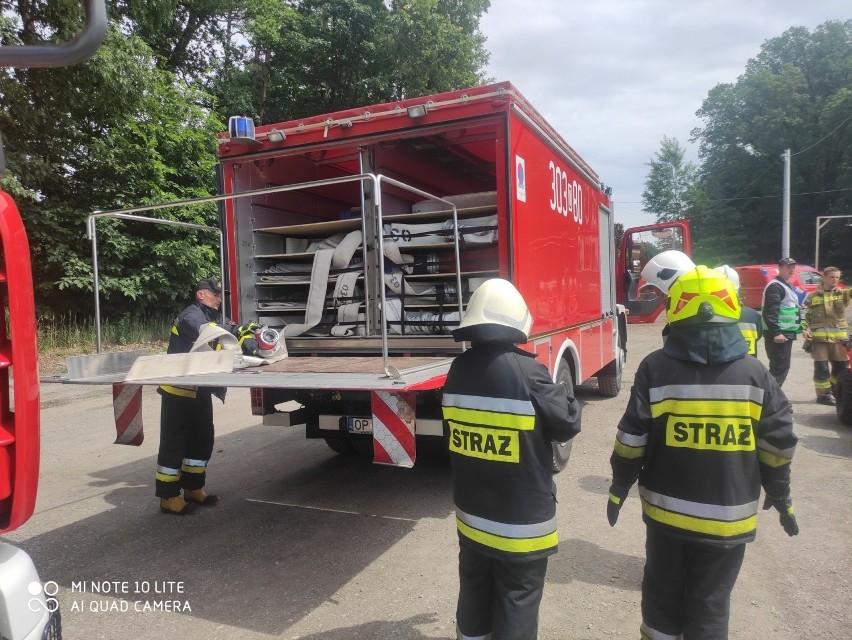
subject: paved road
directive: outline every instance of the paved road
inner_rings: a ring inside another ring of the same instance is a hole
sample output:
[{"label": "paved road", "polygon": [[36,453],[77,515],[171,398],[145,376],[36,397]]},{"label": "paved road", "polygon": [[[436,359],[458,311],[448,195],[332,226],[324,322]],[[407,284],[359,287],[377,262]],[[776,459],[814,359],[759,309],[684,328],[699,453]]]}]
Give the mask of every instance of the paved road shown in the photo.
[{"label": "paved road", "polygon": [[[114,446],[109,388],[44,385],[42,401],[43,446],[40,490],[36,514],[22,529],[4,538],[25,548],[34,557],[43,579],[58,582],[66,639],[128,638],[299,639],[315,640],[454,638],[457,545],[451,511],[449,472],[444,455],[420,451],[414,470],[386,468],[334,454],[321,442],[305,440],[301,431],[261,426],[249,412],[247,392],[231,389],[226,404],[216,408],[217,439],[209,483],[222,497],[221,505],[186,519],[160,515],[153,494],[153,473],[157,448],[159,399],[150,389],[144,395],[145,441],[140,448]],[[787,539],[771,512],[761,513],[759,539],[751,545],[733,598],[732,639],[846,638],[852,625],[849,599],[852,430],[839,426],[832,410],[813,403],[810,361],[795,348],[793,370],[785,388],[793,402],[801,445],[794,466],[794,496],[803,534]],[[541,615],[541,640],[637,638],[644,539],[638,497],[631,493],[616,529],[606,526],[605,505],[614,428],[626,404],[629,386],[640,358],[659,345],[660,325],[632,326],[624,391],[617,399],[604,399],[587,390],[580,395],[586,403],[583,427],[568,467],[558,478],[561,552],[551,560]]]}]

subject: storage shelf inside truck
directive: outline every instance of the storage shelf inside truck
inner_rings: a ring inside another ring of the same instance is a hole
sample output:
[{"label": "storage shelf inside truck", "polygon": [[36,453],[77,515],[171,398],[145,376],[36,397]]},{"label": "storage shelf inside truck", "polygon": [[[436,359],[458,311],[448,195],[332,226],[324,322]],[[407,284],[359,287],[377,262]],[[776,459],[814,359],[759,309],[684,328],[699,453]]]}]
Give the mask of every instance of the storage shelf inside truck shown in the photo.
[{"label": "storage shelf inside truck", "polygon": [[[355,218],[342,220],[335,220],[297,225],[257,228],[253,232],[294,237],[314,237],[361,229],[361,218]],[[383,217],[383,222],[387,223],[400,222],[433,222],[445,219],[452,214],[452,210],[445,210],[391,215]],[[496,212],[496,205],[487,205],[457,209],[458,219],[473,217],[479,214]]]}]

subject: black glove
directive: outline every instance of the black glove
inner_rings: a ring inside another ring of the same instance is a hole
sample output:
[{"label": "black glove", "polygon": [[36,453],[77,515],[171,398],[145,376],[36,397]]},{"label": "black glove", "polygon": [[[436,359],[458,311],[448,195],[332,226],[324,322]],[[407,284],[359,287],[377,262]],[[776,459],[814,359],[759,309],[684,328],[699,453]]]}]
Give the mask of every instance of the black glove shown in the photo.
[{"label": "black glove", "polygon": [[615,526],[619,516],[620,509],[626,497],[626,492],[621,496],[622,492],[616,490],[613,485],[609,490],[607,506],[607,518],[611,527]]},{"label": "black glove", "polygon": [[238,335],[241,337],[252,335],[259,329],[261,329],[261,325],[255,322],[250,322],[249,324],[238,326]]},{"label": "black glove", "polygon": [[779,520],[786,533],[791,537],[798,535],[799,530],[793,508],[792,501],[789,497],[783,498],[773,498],[767,494],[764,501],[763,509],[767,510],[773,507],[778,511],[780,515]]},{"label": "black glove", "polygon": [[255,357],[260,357],[257,341],[253,337],[254,333],[247,333],[238,340],[243,354]]}]

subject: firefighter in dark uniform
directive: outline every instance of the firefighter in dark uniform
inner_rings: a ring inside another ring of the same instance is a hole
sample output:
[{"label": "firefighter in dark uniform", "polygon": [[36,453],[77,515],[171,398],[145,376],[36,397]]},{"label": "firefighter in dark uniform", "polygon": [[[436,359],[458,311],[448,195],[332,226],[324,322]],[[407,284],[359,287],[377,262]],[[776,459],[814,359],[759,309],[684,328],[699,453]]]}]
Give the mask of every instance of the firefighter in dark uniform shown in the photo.
[{"label": "firefighter in dark uniform", "polygon": [[473,346],[453,361],[443,391],[443,415],[448,427],[458,534],[460,543],[459,562],[460,591],[457,608],[457,635],[458,639],[531,640],[537,638],[538,616],[548,557],[557,551],[556,499],[552,475],[553,455],[552,442],[566,442],[580,431],[580,405],[561,384],[554,383],[545,366],[537,362],[534,355],[515,346],[527,342],[533,320],[520,293],[507,280],[493,279],[484,282],[472,295],[465,314],[453,336],[456,341],[470,341]]},{"label": "firefighter in dark uniform", "polygon": [[757,358],[747,357],[747,346],[736,324],[741,314],[735,290],[722,273],[700,265],[677,279],[671,289],[666,313],[670,331],[663,348],[650,354],[640,363],[626,411],[620,421],[611,462],[613,477],[607,508],[608,521],[613,527],[630,488],[637,479],[646,530],[646,560],[642,589],[641,638],[650,640],[717,640],[727,638],[731,594],[744,557],[745,544],[755,538],[761,484],[767,496],[762,508],[777,508],[783,528],[791,536],[799,534],[790,496],[790,465],[796,445],[790,404],[771,374]]},{"label": "firefighter in dark uniform", "polygon": [[727,265],[722,265],[715,268],[724,274],[732,284],[738,296],[741,310],[738,325],[748,347],[748,355],[757,356],[757,342],[761,339],[763,331],[763,324],[761,315],[758,311],[747,306],[743,302],[743,298],[740,294],[740,282],[739,275],[734,268]]},{"label": "firefighter in dark uniform", "polygon": [[[161,385],[157,392],[162,396],[161,411],[161,432],[155,484],[162,512],[175,515],[185,515],[193,512],[198,505],[214,506],[219,498],[205,492],[206,468],[213,450],[214,436],[212,394],[224,396],[224,389],[186,387]],[[219,326],[236,336],[244,352],[251,354],[258,346],[252,337],[254,329],[260,325],[241,327],[223,317],[219,311],[222,293],[220,281],[212,277],[198,281],[195,293],[195,301],[178,315],[172,328],[167,353],[189,353],[206,324]]]}]

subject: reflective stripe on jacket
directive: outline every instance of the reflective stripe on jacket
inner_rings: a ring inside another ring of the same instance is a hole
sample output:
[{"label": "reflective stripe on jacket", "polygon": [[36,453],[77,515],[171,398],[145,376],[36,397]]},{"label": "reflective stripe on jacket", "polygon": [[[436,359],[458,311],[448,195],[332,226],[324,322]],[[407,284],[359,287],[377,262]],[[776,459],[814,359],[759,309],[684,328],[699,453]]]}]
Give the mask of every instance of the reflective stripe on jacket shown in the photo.
[{"label": "reflective stripe on jacket", "polygon": [[736,544],[754,539],[761,485],[774,497],[788,496],[790,465],[796,446],[788,400],[764,366],[756,358],[743,358],[718,364],[701,364],[672,358],[659,349],[645,358],[639,367],[626,412],[620,421],[612,458],[613,484],[625,494],[638,477],[644,519],[648,526],[677,537],[692,538],[715,544]]},{"label": "reflective stripe on jacket", "polygon": [[748,346],[748,351],[749,355],[757,355],[757,343],[762,336],[762,332],[763,326],[760,314],[755,310],[749,307],[742,306],[738,326]]},{"label": "reflective stripe on jacket", "polygon": [[805,319],[802,325],[810,332],[812,340],[819,342],[839,342],[847,338],[846,308],[852,299],[852,289],[840,289],[836,288],[829,291],[819,289],[811,292],[807,295],[803,304],[805,311]]},{"label": "reflective stripe on jacket", "polygon": [[546,367],[536,361],[533,355],[506,344],[486,343],[476,345],[455,359],[449,371],[443,392],[442,407],[449,434],[458,533],[460,542],[486,555],[497,558],[536,559],[555,553],[557,545],[555,490],[552,480],[552,440],[565,442],[579,432],[580,410],[576,399],[568,397],[564,386],[552,382]]},{"label": "reflective stripe on jacket", "polygon": [[[236,325],[229,320],[223,318],[217,309],[210,308],[197,301],[184,309],[176,318],[171,329],[167,353],[189,353],[192,347],[199,336],[201,328],[208,324],[220,325],[231,333],[237,335]],[[197,387],[162,385],[158,388],[158,392],[186,398],[197,398]]]}]

